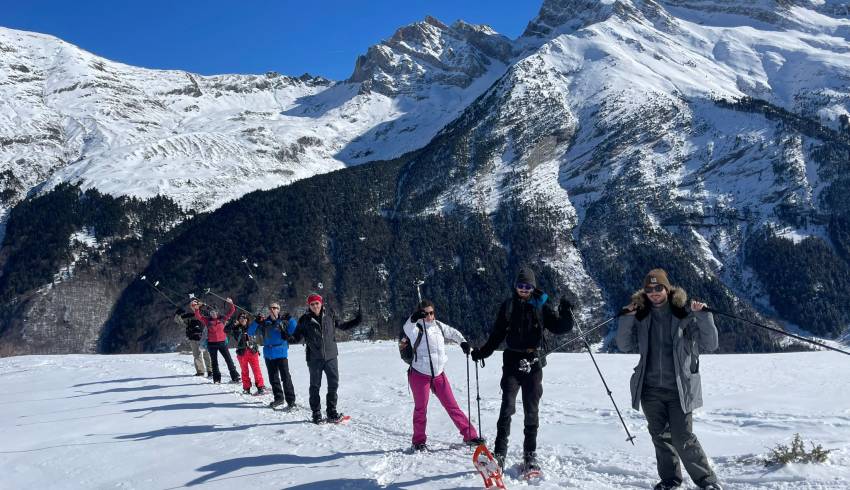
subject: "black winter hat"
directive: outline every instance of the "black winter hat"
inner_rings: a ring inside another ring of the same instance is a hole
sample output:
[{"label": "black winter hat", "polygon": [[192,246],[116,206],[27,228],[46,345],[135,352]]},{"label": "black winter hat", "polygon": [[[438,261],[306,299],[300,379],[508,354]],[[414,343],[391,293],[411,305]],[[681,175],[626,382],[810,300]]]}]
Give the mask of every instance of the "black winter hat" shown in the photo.
[{"label": "black winter hat", "polygon": [[519,271],[516,279],[514,284],[525,283],[530,284],[535,287],[537,287],[535,275],[531,269],[527,267],[522,267]]}]

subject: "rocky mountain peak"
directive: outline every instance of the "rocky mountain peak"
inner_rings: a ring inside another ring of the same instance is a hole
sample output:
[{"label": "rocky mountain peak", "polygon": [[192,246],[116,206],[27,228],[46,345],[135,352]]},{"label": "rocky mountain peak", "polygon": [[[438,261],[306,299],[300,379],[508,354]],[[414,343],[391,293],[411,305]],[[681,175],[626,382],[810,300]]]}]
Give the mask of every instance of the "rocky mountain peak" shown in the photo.
[{"label": "rocky mountain peak", "polygon": [[436,83],[464,88],[489,70],[494,60],[505,65],[512,57],[512,42],[488,26],[480,26],[458,21],[449,26],[428,15],[424,20],[399,28],[391,38],[369,48],[367,53],[357,58],[354,71],[348,82],[363,83],[370,90],[390,96],[413,92],[424,84]]}]

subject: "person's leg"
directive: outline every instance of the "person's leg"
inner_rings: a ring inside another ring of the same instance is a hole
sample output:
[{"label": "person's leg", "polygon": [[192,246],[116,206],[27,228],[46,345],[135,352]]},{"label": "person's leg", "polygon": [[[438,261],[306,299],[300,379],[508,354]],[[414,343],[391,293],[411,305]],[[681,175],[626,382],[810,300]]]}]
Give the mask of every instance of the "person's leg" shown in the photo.
[{"label": "person's leg", "polygon": [[206,370],[208,375],[211,373],[212,369],[211,367],[212,365],[211,357],[208,348],[203,348],[201,349],[203,358],[206,366]]},{"label": "person's leg", "polygon": [[449,380],[444,372],[439,376],[434,379],[434,393],[459,431],[464,441],[478,438],[477,433],[470,423],[468,417],[459,407],[453,394]]},{"label": "person's leg", "polygon": [[324,360],[318,359],[315,359],[308,361],[309,379],[309,403],[311,411],[315,414],[321,412],[320,393]]},{"label": "person's leg", "polygon": [[426,433],[427,415],[427,409],[430,393],[431,380],[430,376],[422,374],[411,368],[408,372],[408,379],[411,392],[414,400],[412,445],[425,444],[427,439]]},{"label": "person's leg", "polygon": [[218,354],[219,350],[217,343],[208,343],[208,350],[209,350],[212,363],[213,381],[217,383],[221,381],[221,374],[219,369],[218,358]]},{"label": "person's leg", "polygon": [[251,386],[251,382],[248,369],[249,361],[247,351],[241,355],[237,355],[237,359],[240,366],[242,381],[243,390],[250,390]]},{"label": "person's leg", "polygon": [[237,371],[229,350],[226,345],[224,342],[220,350],[228,368],[231,381],[239,381],[240,377]]},{"label": "person's leg", "polygon": [[248,350],[246,354],[248,362],[254,377],[254,382],[258,389],[262,389],[265,385],[264,380],[260,366],[259,361],[259,353]]},{"label": "person's leg", "polygon": [[717,483],[717,477],[712,469],[707,457],[693,431],[693,419],[691,413],[686,414],[682,411],[677,392],[676,399],[670,401],[668,411],[672,444],[681,460],[683,465],[693,481],[701,487],[711,483]]},{"label": "person's leg", "polygon": [[502,391],[502,399],[499,417],[497,423],[497,432],[496,439],[494,443],[494,453],[498,454],[503,456],[507,454],[508,442],[510,434],[511,417],[515,412],[515,405],[516,397],[520,387],[515,373],[510,372],[503,366],[503,374],[500,384]]},{"label": "person's leg", "polygon": [[539,403],[543,393],[542,380],[543,372],[539,364],[535,364],[530,373],[520,375],[524,416],[524,436],[523,451],[525,455],[536,453],[537,441],[537,435],[539,424],[538,415]]},{"label": "person's leg", "polygon": [[290,373],[288,365],[288,359],[285,358],[281,360],[279,365],[281,370],[281,381],[283,386],[284,396],[287,404],[291,406],[296,403],[296,396]]},{"label": "person's leg", "polygon": [[196,340],[189,340],[191,351],[193,356],[194,364],[196,370],[196,374],[203,375],[205,368],[202,357],[201,352],[200,345],[199,347],[200,342]]},{"label": "person's leg", "polygon": [[649,388],[645,386],[641,398],[641,405],[648,424],[648,428],[655,449],[658,474],[662,481],[679,484],[683,481],[679,459],[672,444],[672,436],[670,431],[668,410],[670,394],[676,397],[676,403],[678,403],[678,394],[669,390]]},{"label": "person's leg", "polygon": [[323,368],[327,381],[328,386],[327,390],[326,401],[327,414],[329,418],[333,418],[333,416],[338,415],[337,408],[337,393],[339,384],[338,363],[337,358],[335,358],[325,362]]},{"label": "person's leg", "polygon": [[274,401],[279,401],[284,399],[284,394],[281,386],[280,373],[279,366],[278,368],[279,359],[270,359],[266,356],[265,361],[269,377],[269,382],[272,388]]}]

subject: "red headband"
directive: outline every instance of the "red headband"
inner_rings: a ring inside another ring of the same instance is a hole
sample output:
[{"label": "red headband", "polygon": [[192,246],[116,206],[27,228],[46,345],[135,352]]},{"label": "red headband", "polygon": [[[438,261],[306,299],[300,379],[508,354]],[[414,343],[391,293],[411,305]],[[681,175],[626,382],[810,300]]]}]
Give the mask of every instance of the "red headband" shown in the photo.
[{"label": "red headband", "polygon": [[323,297],[317,294],[310,294],[307,299],[307,304],[314,303],[312,302],[318,301],[319,303],[323,303]]}]

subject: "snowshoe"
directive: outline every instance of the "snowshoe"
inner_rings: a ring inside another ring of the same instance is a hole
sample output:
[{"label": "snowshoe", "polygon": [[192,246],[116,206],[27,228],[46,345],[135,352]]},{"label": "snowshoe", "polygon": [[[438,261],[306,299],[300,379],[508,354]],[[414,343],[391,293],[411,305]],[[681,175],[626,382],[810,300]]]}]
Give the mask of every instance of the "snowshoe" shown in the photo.
[{"label": "snowshoe", "polygon": [[346,424],[350,421],[351,417],[347,415],[337,413],[329,414],[325,421],[328,423],[337,424]]},{"label": "snowshoe", "polygon": [[498,454],[502,461],[497,461],[487,448],[485,444],[481,444],[476,449],[473,455],[473,465],[482,477],[486,488],[490,488],[494,486],[500,489],[507,489],[503,481],[502,466],[504,463],[504,455]]},{"label": "snowshoe", "polygon": [[541,477],[542,473],[536,457],[536,453],[532,452],[524,454],[524,462],[522,468],[521,477],[526,480],[537,478]]},{"label": "snowshoe", "polygon": [[322,417],[320,412],[313,412],[311,421],[315,424],[321,424],[323,421]]}]

